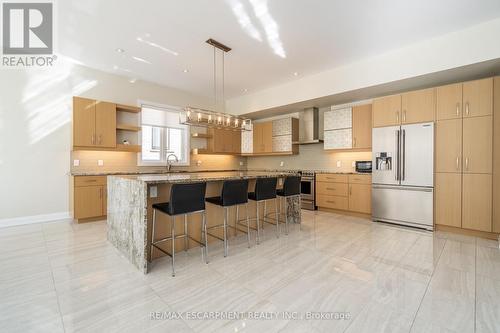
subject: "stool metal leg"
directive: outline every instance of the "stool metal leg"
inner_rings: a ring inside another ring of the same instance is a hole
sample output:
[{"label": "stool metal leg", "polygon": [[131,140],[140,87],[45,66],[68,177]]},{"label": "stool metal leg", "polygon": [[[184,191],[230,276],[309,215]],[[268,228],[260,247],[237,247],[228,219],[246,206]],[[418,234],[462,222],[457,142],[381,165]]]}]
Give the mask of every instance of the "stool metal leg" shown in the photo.
[{"label": "stool metal leg", "polygon": [[224,241],[224,257],[227,257],[227,225],[228,209],[226,208],[224,208],[224,223],[223,227]]},{"label": "stool metal leg", "polygon": [[247,234],[248,248],[250,248],[250,231],[249,220],[248,207],[248,203],[246,203],[245,206],[246,216],[247,230]]},{"label": "stool metal leg", "polygon": [[171,228],[172,246],[172,276],[175,277],[175,218],[173,215],[171,218]]},{"label": "stool metal leg", "polygon": [[260,228],[259,223],[260,225],[259,216],[259,203],[258,201],[254,201],[256,202],[256,211],[257,213],[256,218],[257,230],[256,243],[259,244],[260,244]]},{"label": "stool metal leg", "polygon": [[277,238],[279,238],[280,229],[279,228],[279,218],[278,211],[277,200],[280,200],[277,198],[274,199],[275,204],[275,208],[276,224],[276,228]]},{"label": "stool metal leg", "polygon": [[187,214],[185,214],[184,217],[184,236],[185,234],[184,243],[184,251],[186,251],[187,253],[188,247],[188,241],[189,241],[187,236],[188,234],[187,216]]},{"label": "stool metal leg", "polygon": [[154,248],[153,243],[154,245],[155,231],[155,227],[156,213],[156,209],[153,209],[153,213],[152,230],[152,234],[151,239],[150,260],[152,263],[153,259],[153,252]]},{"label": "stool metal leg", "polygon": [[267,211],[267,200],[265,200],[264,203],[264,210],[263,219],[262,226],[262,230],[264,230],[264,226],[265,224],[264,222],[266,217]]},{"label": "stool metal leg", "polygon": [[236,226],[238,219],[239,221],[239,205],[237,205],[236,208],[236,217],[234,227],[234,235],[237,236],[237,224]]},{"label": "stool metal leg", "polygon": [[285,215],[285,225],[286,235],[288,235],[288,216],[287,212],[288,204],[287,199],[288,198],[284,197]]},{"label": "stool metal leg", "polygon": [[202,213],[202,227],[203,229],[202,234],[204,234],[205,252],[205,259],[207,265],[209,263],[208,256],[208,239],[207,228],[206,213],[204,210]]}]

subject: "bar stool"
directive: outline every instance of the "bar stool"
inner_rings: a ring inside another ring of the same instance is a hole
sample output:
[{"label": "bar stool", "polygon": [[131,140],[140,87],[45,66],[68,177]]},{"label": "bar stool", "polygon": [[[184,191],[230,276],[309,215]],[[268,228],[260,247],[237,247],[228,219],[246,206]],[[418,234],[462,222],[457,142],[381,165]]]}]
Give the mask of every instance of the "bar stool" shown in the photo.
[{"label": "bar stool", "polygon": [[[288,227],[287,198],[300,197],[300,190],[301,180],[300,176],[286,176],[283,184],[283,188],[277,190],[277,194],[279,202],[280,217],[283,213],[285,216],[285,232],[288,236]],[[281,199],[284,199],[284,214],[282,208]]]},{"label": "bar stool", "polygon": [[[239,205],[245,205],[246,215],[246,221],[248,245],[250,248],[250,230],[248,214],[248,199],[247,195],[248,191],[248,179],[239,179],[237,180],[228,180],[223,182],[221,196],[213,197],[209,197],[204,200],[209,203],[223,207],[224,211],[224,217],[223,224],[209,227],[208,230],[220,228],[223,228],[223,238],[210,233],[207,234],[224,242],[224,257],[227,257],[228,251],[227,228],[230,227],[234,228],[236,233],[239,230],[245,232],[235,227],[238,223],[239,213]],[[234,227],[228,225],[228,211],[231,206],[236,206],[236,222]],[[206,248],[206,253],[208,253],[208,248]]]},{"label": "bar stool", "polygon": [[[277,177],[270,177],[268,178],[256,178],[255,191],[248,193],[248,199],[252,200],[256,202],[256,215],[257,233],[256,240],[258,245],[260,242],[260,230],[259,207],[259,203],[264,202],[264,211],[263,222],[269,223],[271,222],[266,221],[266,203],[268,200],[275,199],[275,204],[276,220],[278,220],[278,213],[276,197],[277,192],[276,188],[277,184]],[[276,234],[279,238],[279,223],[276,223]]]},{"label": "bar stool", "polygon": [[[153,254],[153,248],[157,248],[160,251],[172,257],[172,276],[175,276],[175,239],[180,238],[184,238],[186,252],[188,245],[188,238],[205,248],[205,259],[208,264],[207,249],[207,232],[205,206],[205,200],[206,182],[198,183],[172,184],[170,192],[170,202],[153,204],[153,218],[151,244],[151,261]],[[155,234],[156,212],[157,210],[171,217],[171,236],[163,239],[155,240]],[[187,214],[202,213],[202,240],[201,242],[189,236],[188,231]],[[184,215],[184,234],[175,236],[175,216]],[[160,248],[157,244],[168,240],[172,241],[171,254]]]}]

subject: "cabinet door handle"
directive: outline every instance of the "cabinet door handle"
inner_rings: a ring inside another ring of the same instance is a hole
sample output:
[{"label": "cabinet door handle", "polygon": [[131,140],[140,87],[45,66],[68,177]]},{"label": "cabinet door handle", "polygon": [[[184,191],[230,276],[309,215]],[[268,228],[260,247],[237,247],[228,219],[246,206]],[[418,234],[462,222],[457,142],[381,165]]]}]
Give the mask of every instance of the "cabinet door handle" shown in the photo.
[{"label": "cabinet door handle", "polygon": [[459,116],[460,114],[460,103],[457,103],[456,106],[456,116]]},{"label": "cabinet door handle", "polygon": [[102,141],[102,135],[100,134],[98,138],[98,144],[100,145]]},{"label": "cabinet door handle", "polygon": [[91,144],[94,145],[95,143],[95,134],[92,134],[91,140]]},{"label": "cabinet door handle", "polygon": [[456,161],[456,170],[459,170],[459,156],[457,156]]},{"label": "cabinet door handle", "polygon": [[353,138],[353,147],[356,147],[356,138]]},{"label": "cabinet door handle", "polygon": [[100,188],[99,193],[99,198],[102,199],[102,188]]},{"label": "cabinet door handle", "polygon": [[335,201],[327,201],[327,203],[330,203],[335,204]]},{"label": "cabinet door handle", "polygon": [[467,102],[465,106],[465,112],[467,116],[468,116],[470,112],[469,108],[470,110],[469,106],[469,102]]},{"label": "cabinet door handle", "polygon": [[406,122],[406,110],[404,110],[403,113],[403,120],[402,121],[403,123]]},{"label": "cabinet door handle", "polygon": [[466,157],[465,162],[465,168],[468,172],[469,167],[468,169],[469,162],[469,159],[470,158]]},{"label": "cabinet door handle", "polygon": [[398,124],[400,120],[399,119],[399,111],[396,111],[396,118]]},{"label": "cabinet door handle", "polygon": [[349,194],[352,195],[352,185],[351,185],[349,190]]}]

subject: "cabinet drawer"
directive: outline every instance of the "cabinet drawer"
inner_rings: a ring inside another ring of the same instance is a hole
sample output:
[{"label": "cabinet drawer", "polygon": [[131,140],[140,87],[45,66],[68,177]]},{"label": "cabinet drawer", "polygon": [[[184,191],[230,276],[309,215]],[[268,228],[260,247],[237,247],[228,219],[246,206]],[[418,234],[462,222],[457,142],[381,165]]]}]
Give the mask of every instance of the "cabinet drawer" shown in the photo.
[{"label": "cabinet drawer", "polygon": [[316,176],[316,180],[320,182],[329,182],[344,183],[348,183],[348,176],[344,174],[317,174]]},{"label": "cabinet drawer", "polygon": [[321,182],[317,182],[316,192],[321,195],[330,195],[343,196],[347,196],[348,194],[348,184],[344,183],[337,183]]},{"label": "cabinet drawer", "polygon": [[340,196],[322,195],[317,195],[317,203],[316,201],[317,206],[326,208],[343,210],[347,210],[348,208],[348,199],[349,198]]},{"label": "cabinet drawer", "polygon": [[352,184],[371,184],[372,181],[371,176],[372,175],[361,175],[355,174],[357,175],[349,175],[349,183]]},{"label": "cabinet drawer", "polygon": [[74,179],[74,186],[76,187],[89,186],[93,186],[106,185],[107,181],[106,176],[75,176]]}]

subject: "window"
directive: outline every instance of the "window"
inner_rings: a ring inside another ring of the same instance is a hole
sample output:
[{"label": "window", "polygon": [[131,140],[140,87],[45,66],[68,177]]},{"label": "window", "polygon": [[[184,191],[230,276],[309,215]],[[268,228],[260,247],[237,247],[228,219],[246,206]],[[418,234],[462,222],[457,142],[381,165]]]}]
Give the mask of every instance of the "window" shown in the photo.
[{"label": "window", "polygon": [[[139,164],[144,166],[151,165],[163,166],[167,164],[167,157],[173,165],[189,165],[189,130],[188,126],[179,124],[179,113],[180,109],[172,107],[162,107],[143,105],[141,114],[142,130],[141,143],[142,147],[142,151],[139,155]],[[174,161],[177,156],[178,162]]]}]

